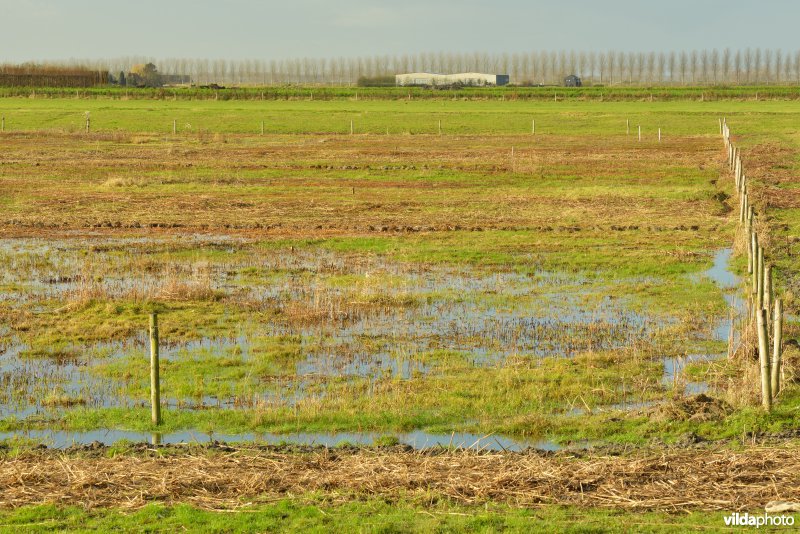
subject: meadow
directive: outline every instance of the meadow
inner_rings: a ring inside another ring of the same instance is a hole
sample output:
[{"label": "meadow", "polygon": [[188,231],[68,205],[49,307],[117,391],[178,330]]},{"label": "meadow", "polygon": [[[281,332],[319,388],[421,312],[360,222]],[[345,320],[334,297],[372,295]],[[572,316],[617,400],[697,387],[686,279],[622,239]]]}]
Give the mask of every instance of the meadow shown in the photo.
[{"label": "meadow", "polygon": [[[170,100],[90,98],[2,98],[0,103],[5,129],[0,135],[0,433],[11,451],[43,441],[52,445],[141,439],[286,443],[432,446],[504,449],[579,449],[588,445],[665,446],[706,439],[742,447],[751,439],[787,435],[797,429],[797,274],[794,264],[800,225],[796,180],[800,105],[792,100],[697,100],[693,91],[674,101],[388,99],[288,100]],[[771,241],[765,244],[787,309],[785,387],[770,415],[758,408],[757,362],[741,343],[741,278],[747,269],[736,226],[738,211],[718,126],[724,116],[737,134]],[[163,424],[150,424],[147,314],[157,310],[161,324]],[[478,522],[448,525],[461,530],[495,521],[489,511]],[[74,521],[77,511],[52,512],[54,523]],[[530,518],[503,512],[504,521],[527,526]],[[417,514],[415,502],[395,513]],[[25,514],[0,516],[11,525]]]}]

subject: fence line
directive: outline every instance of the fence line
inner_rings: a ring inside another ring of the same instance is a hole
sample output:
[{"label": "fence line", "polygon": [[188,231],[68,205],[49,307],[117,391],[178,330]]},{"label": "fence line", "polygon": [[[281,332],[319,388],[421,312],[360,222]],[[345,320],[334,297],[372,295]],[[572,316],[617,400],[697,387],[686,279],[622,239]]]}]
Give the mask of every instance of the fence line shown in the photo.
[{"label": "fence line", "polygon": [[[727,154],[727,164],[734,177],[734,182],[739,204],[739,227],[748,256],[748,274],[751,278],[746,286],[748,314],[746,323],[742,325],[741,346],[745,354],[750,353],[754,340],[757,344],[761,377],[761,395],[763,408],[770,412],[774,398],[779,392],[782,361],[783,301],[776,297],[772,282],[773,266],[769,263],[763,243],[767,241],[767,229],[759,224],[759,216],[748,192],[748,183],[743,164],[741,149],[733,143],[727,119],[723,118],[721,122],[721,131]],[[770,355],[770,339],[772,343],[772,352]],[[751,340],[754,330],[756,339]]]}]

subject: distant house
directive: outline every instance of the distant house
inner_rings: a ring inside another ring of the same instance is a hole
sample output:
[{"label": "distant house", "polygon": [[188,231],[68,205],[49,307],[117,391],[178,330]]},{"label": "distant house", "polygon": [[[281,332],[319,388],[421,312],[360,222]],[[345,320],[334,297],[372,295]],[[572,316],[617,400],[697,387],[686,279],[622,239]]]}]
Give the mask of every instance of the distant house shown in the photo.
[{"label": "distant house", "polygon": [[564,79],[564,86],[569,87],[581,87],[582,83],[581,79],[577,76],[573,74],[568,76]]},{"label": "distant house", "polygon": [[428,86],[432,87],[461,85],[466,86],[498,86],[507,85],[510,80],[508,74],[490,74],[469,72],[471,73],[446,74],[424,73],[415,73],[399,74],[395,76],[395,84],[398,86]]},{"label": "distant house", "polygon": [[163,74],[158,72],[156,66],[152,63],[134,65],[128,74],[120,73],[119,81],[120,85],[124,85],[136,87],[157,87],[181,85],[185,85],[191,83],[191,77],[187,75],[173,74]]}]

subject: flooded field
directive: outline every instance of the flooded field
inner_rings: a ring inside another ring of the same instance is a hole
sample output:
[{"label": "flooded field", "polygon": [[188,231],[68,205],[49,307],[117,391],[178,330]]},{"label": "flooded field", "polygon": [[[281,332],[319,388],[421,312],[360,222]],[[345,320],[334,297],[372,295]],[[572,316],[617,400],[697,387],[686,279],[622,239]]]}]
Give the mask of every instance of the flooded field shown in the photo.
[{"label": "flooded field", "polygon": [[[605,440],[640,441],[687,429],[659,415],[662,406],[702,393],[725,398],[723,410],[734,410],[727,356],[739,346],[744,300],[728,184],[716,137],[687,134],[639,143],[618,132],[599,138],[565,132],[539,136],[495,135],[290,135],[164,136],[118,131],[85,139],[67,132],[5,135],[0,170],[6,208],[0,227],[0,440],[38,440],[58,446],[97,441],[260,441],[265,443],[376,444],[389,440],[419,448],[457,446],[495,449],[556,448]],[[150,425],[147,315],[160,314],[162,426]],[[687,129],[684,117],[665,115],[679,131]]]}]

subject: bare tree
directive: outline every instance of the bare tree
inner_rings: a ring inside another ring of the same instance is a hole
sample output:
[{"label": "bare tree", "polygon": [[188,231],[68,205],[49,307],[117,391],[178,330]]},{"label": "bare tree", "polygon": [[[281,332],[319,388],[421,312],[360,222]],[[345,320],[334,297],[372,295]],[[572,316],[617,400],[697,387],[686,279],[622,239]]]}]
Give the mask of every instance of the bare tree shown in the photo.
[{"label": "bare tree", "polygon": [[800,50],[795,52],[794,59],[793,64],[794,62],[794,68],[795,82],[800,85]]},{"label": "bare tree", "polygon": [[704,49],[700,53],[700,62],[701,76],[700,74],[701,83],[708,83],[709,79],[710,63],[710,56],[708,51]]},{"label": "bare tree", "polygon": [[698,72],[698,54],[696,50],[692,50],[689,61],[689,66],[693,85],[696,81],[696,77]]},{"label": "bare tree", "polygon": [[550,83],[554,83],[558,76],[558,57],[556,51],[551,51],[548,56],[548,64],[550,79],[549,78]]},{"label": "bare tree", "polygon": [[[590,81],[591,85],[594,85],[595,77],[597,73],[598,61],[598,56],[596,52],[593,51],[588,54],[587,62],[588,60],[588,67],[590,75]],[[602,84],[602,78],[601,81]]]},{"label": "bare tree", "polygon": [[537,54],[532,52],[525,54],[524,58],[525,64],[525,79],[530,82],[534,82],[537,74],[538,74],[538,58]]},{"label": "bare tree", "polygon": [[601,52],[597,55],[597,73],[600,78],[600,84],[604,84],[606,80],[605,79],[606,71],[608,68],[608,57],[612,54],[605,54]]},{"label": "bare tree", "polygon": [[624,65],[623,63],[624,72],[623,76],[627,79],[629,84],[632,84],[633,77],[633,73],[635,69],[635,53],[629,51],[624,57]]},{"label": "bare tree", "polygon": [[725,48],[722,53],[721,64],[722,75],[723,83],[730,83],[731,52],[730,48]]},{"label": "bare tree", "polygon": [[718,81],[718,77],[720,68],[720,60],[719,53],[717,49],[713,49],[710,54],[708,59],[709,63],[709,69],[714,85],[716,85]]},{"label": "bare tree", "polygon": [[687,75],[689,64],[689,59],[685,51],[681,51],[680,56],[679,63],[679,67],[681,79],[681,85],[685,84],[685,80]]},{"label": "bare tree", "polygon": [[657,81],[659,85],[663,85],[666,67],[667,62],[665,53],[659,52],[656,64]]},{"label": "bare tree", "polygon": [[[608,51],[605,55],[606,59],[605,62],[607,66],[608,72],[608,81],[609,85],[613,85],[614,75],[614,71],[617,64],[617,54],[613,51]],[[602,74],[601,76],[601,82],[602,80]]]},{"label": "bare tree", "polygon": [[585,52],[579,52],[577,55],[578,74],[582,77],[588,77],[589,74],[588,69],[588,60],[587,56]]},{"label": "bare tree", "polygon": [[763,62],[764,80],[767,84],[771,83],[772,79],[773,54],[771,49],[767,49],[764,51]]},{"label": "bare tree", "polygon": [[746,82],[749,83],[753,67],[754,55],[750,48],[746,48],[744,55],[744,71]]},{"label": "bare tree", "polygon": [[754,53],[753,62],[753,66],[755,81],[757,85],[761,78],[762,56],[761,48],[757,48]]},{"label": "bare tree", "polygon": [[671,84],[674,84],[675,80],[676,64],[676,55],[674,51],[670,51],[668,58],[668,62],[669,78]]}]

